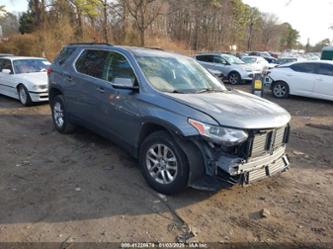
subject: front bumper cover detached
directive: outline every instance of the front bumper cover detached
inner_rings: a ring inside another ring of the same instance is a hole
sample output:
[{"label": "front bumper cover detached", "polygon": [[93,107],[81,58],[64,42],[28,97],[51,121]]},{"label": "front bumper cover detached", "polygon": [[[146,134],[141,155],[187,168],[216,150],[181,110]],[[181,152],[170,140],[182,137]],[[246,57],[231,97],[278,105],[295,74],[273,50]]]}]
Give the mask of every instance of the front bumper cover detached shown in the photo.
[{"label": "front bumper cover detached", "polygon": [[215,163],[215,173],[212,177],[207,175],[196,181],[191,184],[193,188],[212,191],[216,191],[222,188],[233,186],[235,184],[239,184],[246,185],[254,182],[277,174],[288,170],[289,162],[287,155],[285,153],[286,147],[282,146],[272,154],[268,154],[255,158],[251,158],[246,161],[239,157],[226,154],[225,155],[221,155]]}]

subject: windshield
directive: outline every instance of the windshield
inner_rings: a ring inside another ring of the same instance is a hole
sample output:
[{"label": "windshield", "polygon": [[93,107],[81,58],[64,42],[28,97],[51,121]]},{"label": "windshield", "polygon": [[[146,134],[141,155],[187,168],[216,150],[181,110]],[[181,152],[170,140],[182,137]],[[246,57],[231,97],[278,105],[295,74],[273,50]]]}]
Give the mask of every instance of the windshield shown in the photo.
[{"label": "windshield", "polygon": [[160,91],[174,93],[195,93],[213,91],[225,91],[226,89],[222,83],[199,64],[192,59],[184,57],[150,56],[136,56],[138,62],[145,76],[154,88]]},{"label": "windshield", "polygon": [[223,55],[223,58],[230,64],[244,64],[244,61],[240,60],[238,57],[231,55]]},{"label": "windshield", "polygon": [[19,60],[14,60],[13,63],[14,69],[16,74],[26,73],[41,72],[46,72],[49,66],[50,66],[50,62],[44,59],[23,59]]},{"label": "windshield", "polygon": [[242,59],[245,63],[250,64],[252,64],[256,62],[256,58],[252,57],[242,57]]}]

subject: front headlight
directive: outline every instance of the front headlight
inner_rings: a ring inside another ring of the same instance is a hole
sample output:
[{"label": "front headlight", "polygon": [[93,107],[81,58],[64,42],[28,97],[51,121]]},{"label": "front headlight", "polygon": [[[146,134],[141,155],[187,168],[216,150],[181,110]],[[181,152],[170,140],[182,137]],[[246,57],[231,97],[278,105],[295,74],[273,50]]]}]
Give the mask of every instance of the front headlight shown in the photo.
[{"label": "front headlight", "polygon": [[34,90],[46,90],[48,87],[47,83],[46,85],[33,85]]},{"label": "front headlight", "polygon": [[209,125],[192,119],[188,119],[188,121],[200,134],[201,135],[218,144],[221,144],[228,147],[234,146],[238,144],[240,144],[247,140],[248,136],[248,135],[245,131],[237,129],[228,128],[217,126]]}]

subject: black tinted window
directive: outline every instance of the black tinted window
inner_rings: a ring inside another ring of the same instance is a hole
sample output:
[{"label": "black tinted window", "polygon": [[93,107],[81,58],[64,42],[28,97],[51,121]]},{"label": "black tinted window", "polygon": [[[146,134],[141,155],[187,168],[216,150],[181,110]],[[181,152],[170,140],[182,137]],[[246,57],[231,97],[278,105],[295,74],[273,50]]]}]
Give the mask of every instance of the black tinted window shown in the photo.
[{"label": "black tinted window", "polygon": [[226,64],[226,61],[220,56],[214,56],[213,61],[214,63],[225,64]]},{"label": "black tinted window", "polygon": [[333,65],[325,64],[320,64],[318,70],[318,74],[326,75],[331,76],[333,76]]},{"label": "black tinted window", "polygon": [[12,72],[11,73],[13,72],[12,65],[11,61],[7,59],[1,59],[0,62],[0,72],[4,69],[8,69]]},{"label": "black tinted window", "polygon": [[198,55],[200,56],[196,56],[196,59],[200,61],[209,62],[213,62],[213,56],[209,55]]},{"label": "black tinted window", "polygon": [[316,69],[316,65],[313,63],[297,63],[299,64],[294,64],[289,67],[294,70],[294,71],[306,73],[315,73]]},{"label": "black tinted window", "polygon": [[106,68],[105,79],[111,82],[113,82],[115,78],[128,78],[134,80],[135,76],[133,71],[129,63],[126,58],[122,55],[117,53],[111,52],[108,64],[109,66]]},{"label": "black tinted window", "polygon": [[78,72],[92,76],[96,78],[105,79],[104,70],[107,64],[106,63],[108,59],[108,57],[110,53],[108,51],[94,50],[85,50],[80,56],[76,63],[76,69]]},{"label": "black tinted window", "polygon": [[55,57],[54,63],[60,66],[64,64],[68,58],[72,55],[75,50],[75,48],[71,47],[64,47],[56,58]]}]

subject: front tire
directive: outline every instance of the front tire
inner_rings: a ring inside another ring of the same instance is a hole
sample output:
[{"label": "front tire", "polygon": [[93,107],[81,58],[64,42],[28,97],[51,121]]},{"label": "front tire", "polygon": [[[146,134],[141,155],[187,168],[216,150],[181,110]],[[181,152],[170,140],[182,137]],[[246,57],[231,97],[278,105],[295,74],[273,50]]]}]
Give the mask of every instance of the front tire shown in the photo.
[{"label": "front tire", "polygon": [[51,102],[52,117],[54,125],[57,131],[64,134],[71,133],[74,131],[75,127],[68,119],[68,115],[66,111],[64,103],[64,99],[62,95],[58,95],[54,97],[54,98]]},{"label": "front tire", "polygon": [[151,134],[145,139],[140,147],[139,163],[144,177],[149,185],[158,192],[169,195],[179,193],[187,186],[189,170],[187,159],[184,153],[172,137],[171,135],[164,131],[159,131]]},{"label": "front tire", "polygon": [[275,98],[287,98],[289,95],[289,87],[287,83],[283,81],[278,81],[274,83],[273,82],[272,89],[272,93]]},{"label": "front tire", "polygon": [[19,99],[22,105],[26,106],[30,106],[32,103],[30,95],[27,89],[24,85],[23,86],[22,84],[18,86],[18,93]]},{"label": "front tire", "polygon": [[233,85],[240,84],[242,80],[241,81],[241,77],[239,73],[235,72],[231,72],[228,77],[228,79],[229,83]]}]

